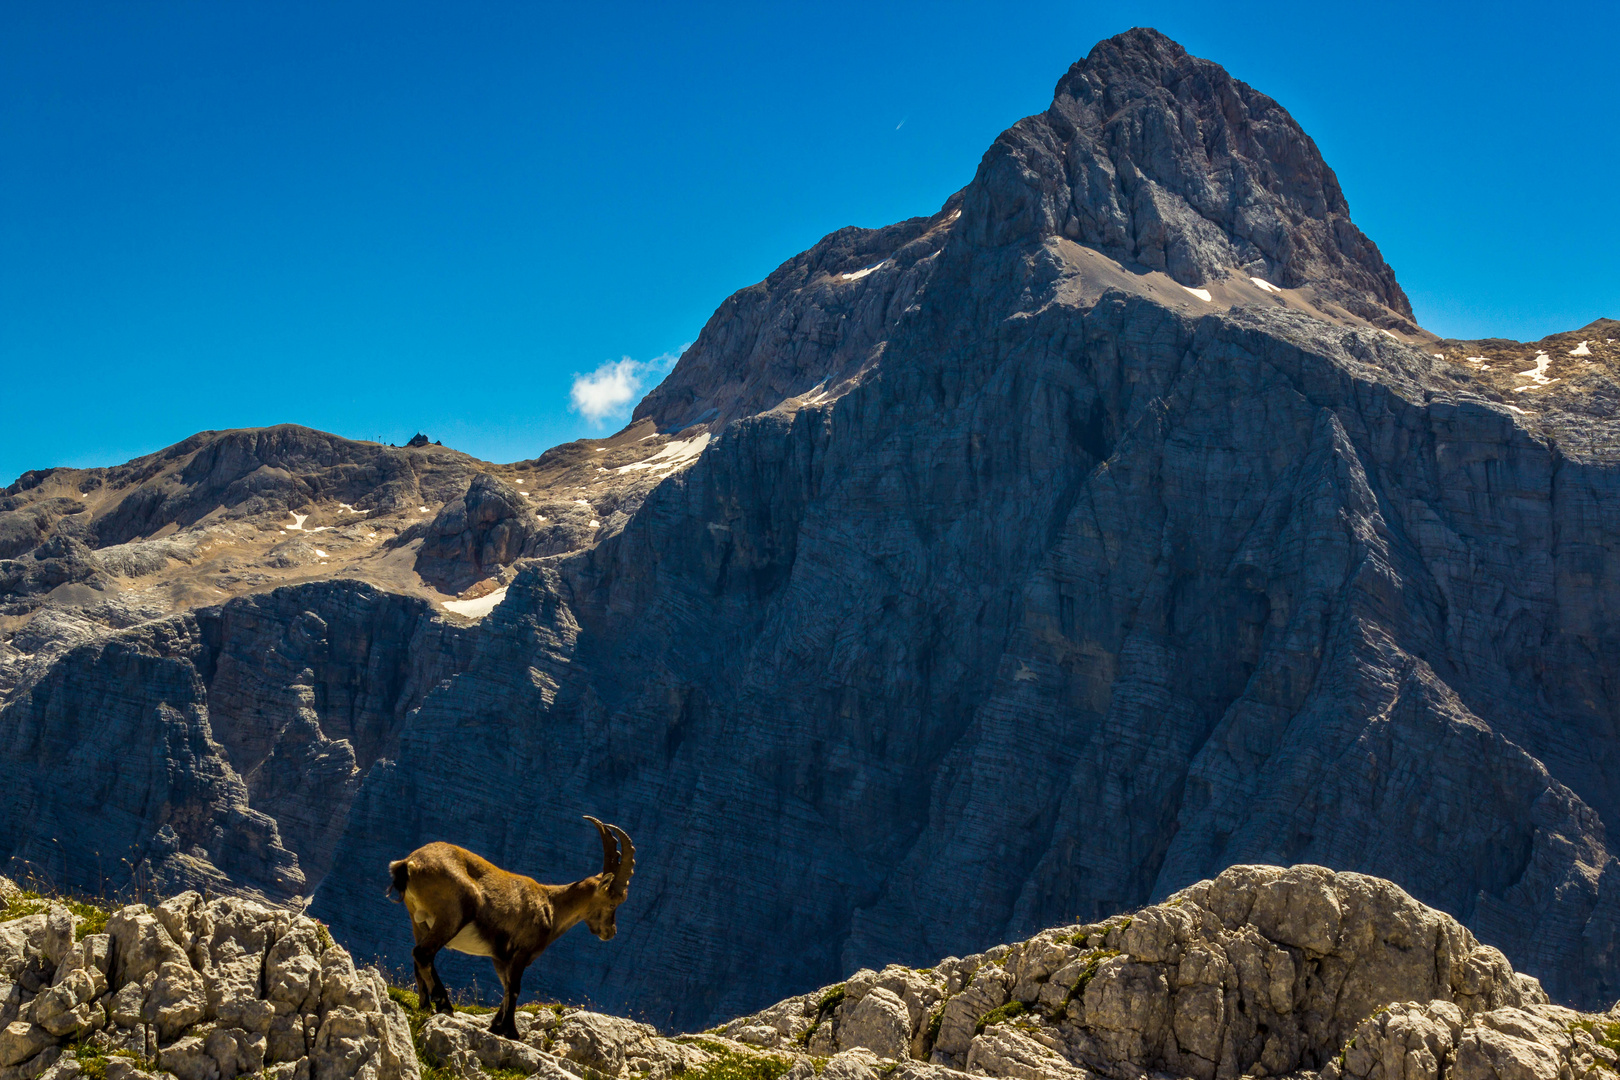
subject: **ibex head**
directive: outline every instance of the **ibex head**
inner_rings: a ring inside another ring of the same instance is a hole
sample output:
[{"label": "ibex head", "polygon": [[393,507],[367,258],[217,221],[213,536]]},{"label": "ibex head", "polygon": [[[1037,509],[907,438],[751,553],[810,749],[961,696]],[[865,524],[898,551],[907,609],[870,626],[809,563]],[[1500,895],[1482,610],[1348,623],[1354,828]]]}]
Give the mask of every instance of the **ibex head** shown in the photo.
[{"label": "ibex head", "polygon": [[583,919],[590,931],[603,941],[611,940],[616,933],[615,914],[617,908],[626,898],[629,880],[634,871],[635,849],[628,835],[615,825],[608,825],[586,814],[585,819],[597,827],[603,844],[604,864],[600,874],[595,897]]}]

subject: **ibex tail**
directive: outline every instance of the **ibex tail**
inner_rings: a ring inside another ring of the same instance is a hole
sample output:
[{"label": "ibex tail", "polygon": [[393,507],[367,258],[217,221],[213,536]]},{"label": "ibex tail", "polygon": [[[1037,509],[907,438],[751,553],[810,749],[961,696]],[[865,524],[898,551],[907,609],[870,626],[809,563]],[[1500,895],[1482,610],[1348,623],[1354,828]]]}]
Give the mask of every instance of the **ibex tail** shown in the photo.
[{"label": "ibex tail", "polygon": [[389,867],[391,882],[389,889],[385,890],[385,896],[391,893],[398,894],[394,902],[400,902],[408,883],[409,875],[407,860],[403,859],[390,862]]}]

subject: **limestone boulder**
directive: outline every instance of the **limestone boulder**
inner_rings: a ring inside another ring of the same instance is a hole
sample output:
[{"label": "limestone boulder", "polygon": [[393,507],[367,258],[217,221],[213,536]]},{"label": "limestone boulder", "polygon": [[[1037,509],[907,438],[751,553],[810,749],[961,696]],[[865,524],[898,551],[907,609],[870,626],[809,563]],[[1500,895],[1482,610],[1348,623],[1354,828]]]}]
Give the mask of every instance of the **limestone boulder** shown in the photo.
[{"label": "limestone boulder", "polygon": [[873,986],[856,1001],[843,1007],[843,1014],[838,1027],[838,1040],[841,1050],[866,1049],[886,1060],[904,1060],[909,1058],[912,1032],[910,1013],[904,1001],[891,990],[880,986]]}]

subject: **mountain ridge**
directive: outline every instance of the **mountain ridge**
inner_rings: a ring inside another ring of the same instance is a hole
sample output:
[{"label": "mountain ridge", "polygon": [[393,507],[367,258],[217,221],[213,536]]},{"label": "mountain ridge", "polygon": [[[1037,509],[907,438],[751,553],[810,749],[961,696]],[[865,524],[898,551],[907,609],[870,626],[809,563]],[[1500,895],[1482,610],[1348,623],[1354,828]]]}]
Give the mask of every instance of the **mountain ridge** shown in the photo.
[{"label": "mountain ridge", "polygon": [[[117,612],[51,601],[50,575],[92,560],[54,533],[5,567],[17,624],[5,627],[1,811],[28,826],[2,854],[74,880],[91,874],[88,850],[120,851],[164,881],[305,897],[355,949],[398,957],[409,944],[381,909],[374,869],[426,839],[452,839],[517,869],[577,861],[580,811],[623,823],[637,839],[646,907],[624,911],[622,949],[605,962],[564,941],[549,958],[545,987],[614,1003],[648,992],[683,1023],[748,1012],[780,991],[893,960],[918,963],[1070,918],[1099,919],[1240,863],[1312,861],[1380,874],[1459,917],[1568,1002],[1620,997],[1620,867],[1608,845],[1618,704],[1602,672],[1620,607],[1614,428],[1602,413],[1620,358],[1598,331],[1520,370],[1528,345],[1442,341],[1412,325],[1391,271],[1338,222],[1330,169],[1276,104],[1144,30],[1106,41],[1061,81],[1069,96],[996,140],[970,184],[935,214],[881,230],[841,230],[726,302],[624,432],[504,467],[439,454],[460,476],[429,503],[390,500],[373,521],[391,534],[322,569],[305,526],[344,530],[279,494],[266,500],[245,560],[302,559],[312,577],[277,589]],[[1287,151],[1294,186],[1260,184],[1255,114]],[[6,514],[31,514],[72,472],[8,493]],[[541,520],[567,514],[570,528],[545,551]],[[110,797],[129,809],[108,829],[90,811]],[[72,751],[80,744],[126,747],[126,762]],[[278,468],[256,457],[222,489]],[[1282,221],[1293,246],[1270,246],[1264,222]],[[69,820],[85,851],[51,847]],[[171,750],[141,753],[157,729]]]}]

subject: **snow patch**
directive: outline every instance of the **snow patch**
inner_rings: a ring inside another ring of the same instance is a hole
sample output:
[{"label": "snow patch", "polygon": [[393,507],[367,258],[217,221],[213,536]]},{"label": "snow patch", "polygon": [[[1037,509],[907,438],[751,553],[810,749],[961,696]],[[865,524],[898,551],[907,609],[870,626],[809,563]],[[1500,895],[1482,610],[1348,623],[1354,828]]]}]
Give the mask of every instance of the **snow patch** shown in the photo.
[{"label": "snow patch", "polygon": [[1255,285],[1263,291],[1271,293],[1281,293],[1283,290],[1279,287],[1261,278],[1252,276],[1249,278]]},{"label": "snow patch", "polygon": [[1519,377],[1530,377],[1533,383],[1540,385],[1548,384],[1551,380],[1545,374],[1551,362],[1550,357],[1544,352],[1539,352],[1535,358],[1535,367],[1516,373]]},{"label": "snow patch", "polygon": [[1591,352],[1588,341],[1582,340],[1575,349],[1570,350],[1568,354],[1573,357],[1591,356]]},{"label": "snow patch", "polygon": [[424,513],[428,513],[428,508],[425,506],[419,506],[419,512]]},{"label": "snow patch", "polygon": [[840,278],[845,281],[851,281],[860,279],[887,265],[890,260],[886,259],[878,263],[854,272],[841,274]]},{"label": "snow patch", "polygon": [[705,433],[692,439],[668,443],[654,455],[643,461],[620,467],[613,471],[621,474],[630,471],[644,469],[671,469],[686,465],[699,456],[711,441],[711,434]]},{"label": "snow patch", "polygon": [[502,587],[476,599],[444,601],[441,605],[448,611],[471,618],[481,618],[487,615],[503,601],[508,591],[507,587]]},{"label": "snow patch", "polygon": [[1200,289],[1182,286],[1185,291],[1205,302],[1212,302],[1212,296],[1208,289]]},{"label": "snow patch", "polygon": [[589,527],[593,528],[597,528],[601,525],[598,519],[592,519],[589,524]]},{"label": "snow patch", "polygon": [[308,519],[309,515],[305,514],[299,514],[290,512],[294,520],[294,524],[287,528],[291,531],[303,531],[303,523]]},{"label": "snow patch", "polygon": [[1482,364],[1489,358],[1482,356],[1473,356],[1464,358],[1468,363]]},{"label": "snow patch", "polygon": [[345,503],[339,503],[339,506],[342,511],[348,513],[359,513],[352,505]]},{"label": "snow patch", "polygon": [[324,559],[329,557],[327,553],[320,549],[315,549],[315,554],[320,558]]}]

